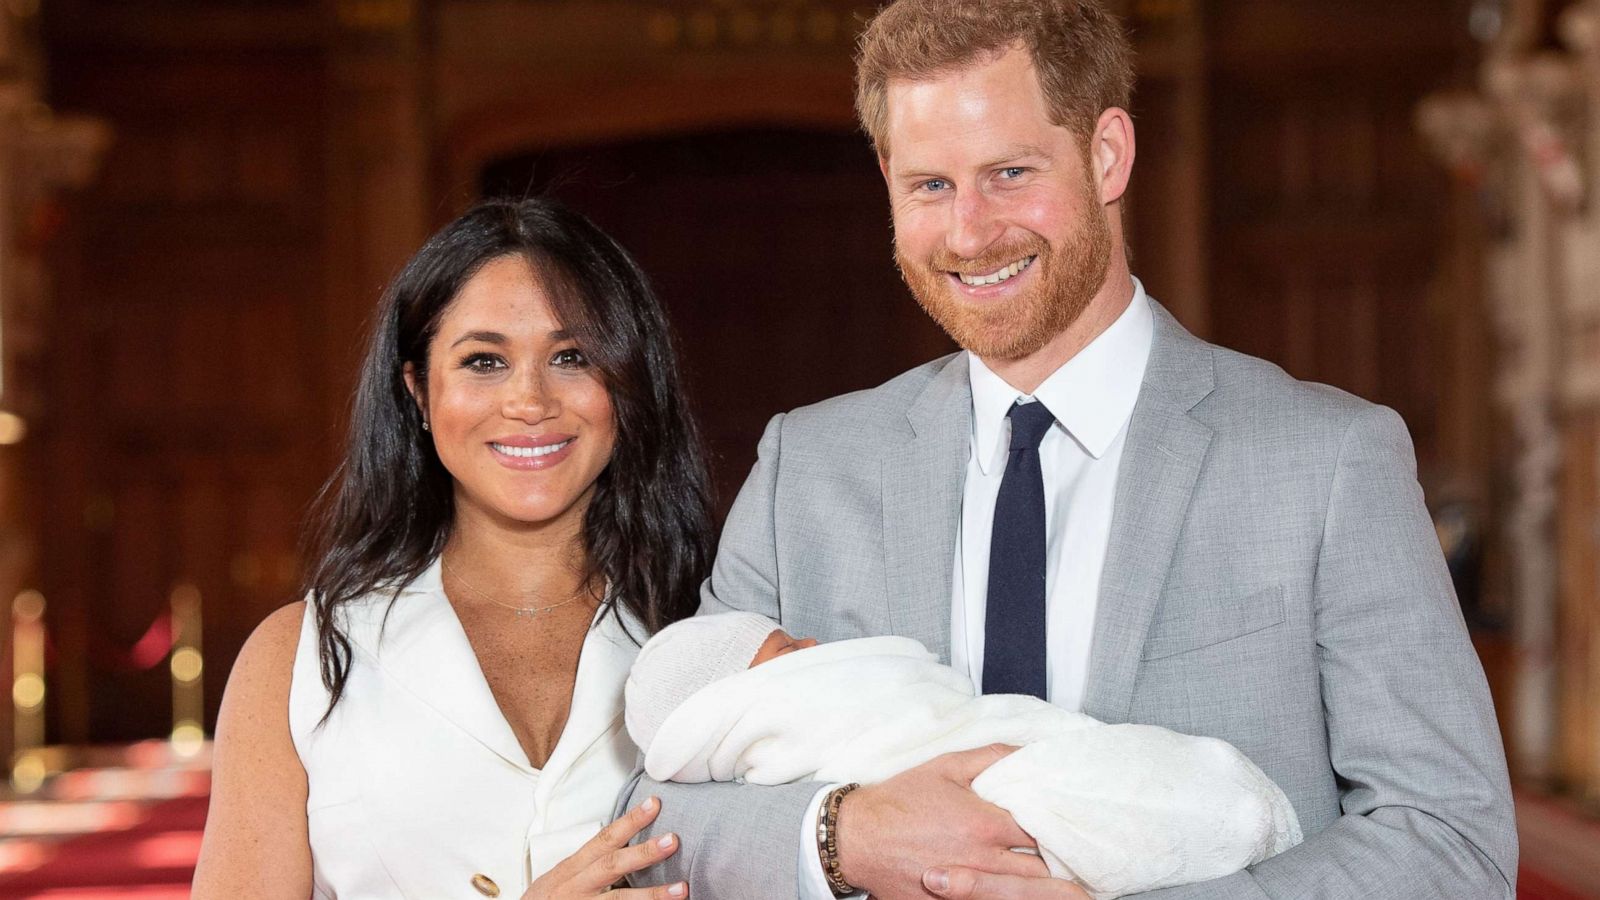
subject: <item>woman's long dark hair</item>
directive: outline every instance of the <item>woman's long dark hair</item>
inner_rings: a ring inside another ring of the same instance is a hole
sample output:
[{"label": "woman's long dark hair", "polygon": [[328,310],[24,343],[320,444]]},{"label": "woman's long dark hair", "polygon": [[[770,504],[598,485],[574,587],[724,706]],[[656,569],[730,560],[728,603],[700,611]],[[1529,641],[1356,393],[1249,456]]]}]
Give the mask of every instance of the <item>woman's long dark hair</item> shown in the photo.
[{"label": "woman's long dark hair", "polygon": [[341,612],[345,605],[376,590],[398,591],[426,570],[446,545],[454,515],[452,478],[440,461],[403,377],[409,363],[419,384],[426,384],[427,352],[445,311],[469,279],[491,260],[513,255],[528,259],[555,308],[556,316],[600,373],[614,407],[616,445],[586,510],[582,532],[590,578],[605,579],[612,616],[623,605],[652,632],[692,613],[712,553],[712,521],[704,449],[685,401],[668,324],[658,301],[632,256],[585,218],[546,199],[483,201],[433,236],[408,263],[384,295],[355,393],[345,457],[319,498],[317,521],[311,537],[307,591],[318,623],[321,675],[330,695],[329,712],[342,696],[350,672],[351,648]]}]

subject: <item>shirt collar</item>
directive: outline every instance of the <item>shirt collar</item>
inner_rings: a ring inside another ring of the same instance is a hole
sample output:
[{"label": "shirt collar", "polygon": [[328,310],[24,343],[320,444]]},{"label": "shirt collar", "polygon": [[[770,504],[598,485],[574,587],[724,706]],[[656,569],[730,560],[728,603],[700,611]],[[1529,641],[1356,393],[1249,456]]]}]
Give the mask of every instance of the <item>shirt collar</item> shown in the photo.
[{"label": "shirt collar", "polygon": [[1092,458],[1101,459],[1128,422],[1140,392],[1153,341],[1154,321],[1150,300],[1141,283],[1134,278],[1134,297],[1125,311],[1099,336],[1050,375],[1031,396],[1022,394],[994,373],[980,358],[969,353],[969,376],[973,401],[973,451],[982,473],[988,475],[1004,466],[1008,438],[1007,413],[1019,399],[1042,401],[1055,416],[1058,423]]}]

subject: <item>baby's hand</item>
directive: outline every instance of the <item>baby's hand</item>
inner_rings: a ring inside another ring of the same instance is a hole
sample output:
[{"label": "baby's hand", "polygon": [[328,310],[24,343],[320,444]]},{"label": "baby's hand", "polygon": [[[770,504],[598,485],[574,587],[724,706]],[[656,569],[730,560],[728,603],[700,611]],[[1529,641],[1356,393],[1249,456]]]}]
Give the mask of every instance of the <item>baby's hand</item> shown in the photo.
[{"label": "baby's hand", "polygon": [[751,661],[750,669],[778,657],[795,651],[816,646],[818,642],[815,638],[794,639],[782,629],[775,629],[767,637]]}]

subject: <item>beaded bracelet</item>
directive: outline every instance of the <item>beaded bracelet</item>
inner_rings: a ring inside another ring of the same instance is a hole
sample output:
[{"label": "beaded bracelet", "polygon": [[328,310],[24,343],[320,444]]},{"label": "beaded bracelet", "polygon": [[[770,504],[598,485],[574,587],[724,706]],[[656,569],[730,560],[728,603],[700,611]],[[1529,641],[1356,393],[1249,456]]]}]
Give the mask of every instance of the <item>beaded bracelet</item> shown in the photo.
[{"label": "beaded bracelet", "polygon": [[822,805],[817,825],[817,843],[820,860],[829,886],[835,897],[845,897],[857,892],[844,878],[838,856],[837,831],[838,815],[844,796],[861,786],[857,783],[851,783],[835,789],[826,796]]}]

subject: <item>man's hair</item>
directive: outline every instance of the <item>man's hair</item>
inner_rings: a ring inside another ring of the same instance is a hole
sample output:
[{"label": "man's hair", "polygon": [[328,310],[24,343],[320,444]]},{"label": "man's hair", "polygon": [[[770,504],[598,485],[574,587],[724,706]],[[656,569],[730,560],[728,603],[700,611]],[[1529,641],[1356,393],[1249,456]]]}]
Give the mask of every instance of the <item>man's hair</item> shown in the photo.
[{"label": "man's hair", "polygon": [[1119,21],[1096,0],[896,0],[877,14],[861,36],[857,50],[856,103],[859,118],[880,156],[888,156],[886,87],[891,79],[923,80],[942,76],[999,55],[1019,44],[1028,48],[1055,123],[1068,129],[1087,143],[1102,112],[1111,107],[1128,108],[1134,79],[1131,47]]}]

